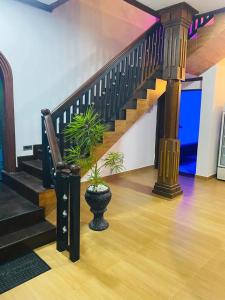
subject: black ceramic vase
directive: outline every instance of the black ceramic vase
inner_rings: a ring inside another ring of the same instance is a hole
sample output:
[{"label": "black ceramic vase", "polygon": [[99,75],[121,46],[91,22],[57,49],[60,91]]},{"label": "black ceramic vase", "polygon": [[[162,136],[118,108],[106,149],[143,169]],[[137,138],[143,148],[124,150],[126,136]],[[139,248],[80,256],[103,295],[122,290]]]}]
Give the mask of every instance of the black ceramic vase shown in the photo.
[{"label": "black ceramic vase", "polygon": [[107,209],[107,205],[109,204],[112,195],[110,189],[108,188],[107,190],[99,192],[90,191],[87,189],[85,194],[85,198],[87,202],[90,207],[90,211],[94,214],[94,218],[93,219],[89,224],[89,228],[96,231],[100,231],[104,230],[108,228],[109,224],[104,218],[104,214]]}]

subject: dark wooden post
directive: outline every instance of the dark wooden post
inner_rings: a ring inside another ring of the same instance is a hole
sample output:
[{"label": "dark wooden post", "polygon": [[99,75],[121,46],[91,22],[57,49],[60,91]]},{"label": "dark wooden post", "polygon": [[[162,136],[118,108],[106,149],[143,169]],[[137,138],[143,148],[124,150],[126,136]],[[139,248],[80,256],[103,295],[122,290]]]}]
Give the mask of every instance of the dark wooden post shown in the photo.
[{"label": "dark wooden post", "polygon": [[71,172],[70,177],[70,260],[74,262],[78,260],[79,260],[80,256],[80,168],[79,168],[75,166],[71,166],[70,168]]},{"label": "dark wooden post", "polygon": [[167,80],[167,88],[165,98],[165,121],[164,138],[160,139],[158,180],[152,192],[169,198],[173,198],[183,192],[178,182],[180,151],[180,143],[178,139],[179,113],[180,98],[181,84],[181,80],[185,80],[186,61],[187,53],[188,30],[192,21],[193,15],[197,13],[197,11],[186,3],[184,2],[165,8],[159,11],[161,17],[161,21],[165,29],[164,45],[163,80]]},{"label": "dark wooden post", "polygon": [[[49,156],[49,151],[50,151],[48,139],[44,122],[44,113],[48,113],[46,111],[42,111],[43,115],[41,118],[42,126],[42,156],[43,174],[43,187],[46,188],[51,188],[53,184],[52,179],[51,173],[52,173],[50,160],[51,158],[50,154]],[[50,114],[50,111],[49,112]]]},{"label": "dark wooden post", "polygon": [[57,199],[57,244],[56,246],[58,251],[63,252],[61,251],[68,250],[69,246],[69,240],[68,238],[69,230],[68,226],[69,222],[69,201],[70,195],[69,182],[70,170],[66,169],[64,163],[58,163],[56,173],[56,183],[55,187]]}]

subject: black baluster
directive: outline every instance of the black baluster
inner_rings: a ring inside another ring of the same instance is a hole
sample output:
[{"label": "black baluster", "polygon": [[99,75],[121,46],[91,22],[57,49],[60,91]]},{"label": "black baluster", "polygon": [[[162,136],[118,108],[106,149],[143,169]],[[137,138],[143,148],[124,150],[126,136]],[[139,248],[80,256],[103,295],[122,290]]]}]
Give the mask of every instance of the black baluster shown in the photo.
[{"label": "black baluster", "polygon": [[114,67],[111,72],[112,72],[111,87],[111,95],[109,101],[107,101],[108,105],[108,109],[109,113],[108,117],[110,121],[111,121],[111,120],[115,113],[116,97],[116,67]]},{"label": "black baluster", "polygon": [[142,58],[141,73],[142,73],[141,78],[141,83],[143,83],[144,82],[145,74],[144,75],[145,69],[146,53],[147,53],[146,50],[147,50],[146,46],[147,48],[147,43],[146,38],[143,43],[142,54]]},{"label": "black baluster", "polygon": [[91,90],[90,95],[90,99],[91,103],[90,103],[93,109],[96,111],[96,102],[94,92],[94,85],[93,85],[90,90]]},{"label": "black baluster", "polygon": [[138,86],[137,74],[138,70],[138,48],[136,47],[134,51],[134,64],[133,79],[133,91],[136,90],[136,89]]},{"label": "black baluster", "polygon": [[134,80],[133,76],[134,72],[134,51],[131,51],[130,54],[130,62],[129,73],[128,88],[128,93],[127,97],[129,101],[133,93],[133,80]]},{"label": "black baluster", "polygon": [[151,46],[151,61],[150,66],[151,64],[151,69],[150,73],[153,73],[154,71],[154,63],[155,59],[154,52],[154,33],[152,33],[151,36],[151,42],[150,40]]},{"label": "black baluster", "polygon": [[105,91],[105,95],[103,95],[103,99],[105,99],[103,109],[103,119],[106,121],[104,122],[108,122],[110,114],[108,110],[109,110],[109,105],[106,105],[111,101],[112,85],[112,77],[111,70],[106,74],[105,79],[105,87],[106,85]]},{"label": "black baluster", "polygon": [[125,104],[127,102],[128,90],[129,73],[130,64],[129,55],[127,55],[125,61],[126,61],[125,68],[125,82],[124,93],[123,104]]},{"label": "black baluster", "polygon": [[[120,88],[119,97],[119,101],[118,103],[120,108],[122,107],[124,103],[125,93],[126,76],[126,58],[123,58],[122,62],[121,63],[121,73]],[[119,119],[120,115],[120,111],[117,110],[116,113],[116,119]]]},{"label": "black baluster", "polygon": [[116,76],[115,94],[114,105],[113,111],[113,115],[116,119],[116,114],[119,109],[120,109],[120,105],[119,101],[120,97],[120,88],[122,75],[121,74],[121,63],[118,63],[116,66],[116,73],[115,78]]},{"label": "black baluster", "polygon": [[64,117],[62,112],[59,117],[59,136],[58,134],[59,140],[59,144],[60,152],[63,158],[64,154],[64,132],[63,134],[64,126]]},{"label": "black baluster", "polygon": [[99,80],[96,84],[95,93],[95,109],[98,114],[101,115],[102,111],[101,110],[101,106],[100,91],[100,82]]},{"label": "black baluster", "polygon": [[142,43],[139,43],[137,57],[137,61],[138,59],[137,64],[137,80],[139,86],[141,83],[141,59],[142,47]]},{"label": "black baluster", "polygon": [[84,95],[84,103],[85,109],[84,107],[85,111],[86,113],[87,108],[88,110],[89,104],[89,90],[87,90]]},{"label": "black baluster", "polygon": [[100,88],[100,108],[101,106],[100,114],[101,118],[106,122],[108,121],[108,113],[107,111],[108,107],[107,108],[108,93],[107,95],[108,89],[106,87],[106,82],[107,84],[106,77],[107,76],[103,76],[101,79]]},{"label": "black baluster", "polygon": [[145,79],[149,79],[148,78],[150,75],[149,64],[150,66],[150,58],[151,44],[150,37],[148,34],[147,39],[147,53],[146,57],[145,72]]}]

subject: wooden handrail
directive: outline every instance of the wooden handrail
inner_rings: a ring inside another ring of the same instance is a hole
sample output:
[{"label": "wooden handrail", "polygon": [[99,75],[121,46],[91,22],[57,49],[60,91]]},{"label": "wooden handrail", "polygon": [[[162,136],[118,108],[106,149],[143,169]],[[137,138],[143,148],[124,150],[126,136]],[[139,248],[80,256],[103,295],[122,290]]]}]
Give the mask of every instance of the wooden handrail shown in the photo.
[{"label": "wooden handrail", "polygon": [[156,28],[160,25],[159,21],[152,26],[148,29],[140,36],[131,43],[117,55],[112,59],[104,66],[99,70],[83,84],[72,94],[53,110],[51,112],[52,116],[55,117],[57,116],[57,112],[63,110],[73,102],[73,99],[80,95],[83,92],[101,76],[109,70],[110,70],[112,66],[130,50],[143,39],[148,35],[148,33]]},{"label": "wooden handrail", "polygon": [[49,109],[43,109],[41,110],[42,116],[43,114],[45,128],[51,153],[53,164],[56,171],[56,169],[59,163],[62,163],[62,157],[59,148],[53,124],[51,114]]}]

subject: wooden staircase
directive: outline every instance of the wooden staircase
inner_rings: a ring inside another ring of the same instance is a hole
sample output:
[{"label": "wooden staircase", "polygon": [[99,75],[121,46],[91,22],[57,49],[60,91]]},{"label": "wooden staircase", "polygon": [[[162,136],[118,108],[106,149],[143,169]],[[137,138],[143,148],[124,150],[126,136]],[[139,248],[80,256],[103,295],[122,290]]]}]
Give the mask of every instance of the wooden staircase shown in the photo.
[{"label": "wooden staircase", "polygon": [[102,143],[97,146],[95,153],[96,160],[100,159],[126,132],[144,114],[150,110],[166,89],[166,82],[160,79],[161,74],[159,70],[162,65],[163,53],[164,30],[159,21],[114,58],[53,111],[44,110],[42,121],[42,145],[34,146],[34,152],[32,156],[18,158],[18,171],[14,173],[3,171],[3,183],[0,183],[0,259],[4,259],[8,255],[16,251],[23,245],[33,248],[55,240],[55,228],[43,218],[55,205],[55,193],[52,187],[52,174],[56,171],[57,163],[62,161],[64,151],[68,146],[63,137],[63,129],[71,122],[73,114],[83,114],[91,104],[100,116],[105,124],[110,125],[109,131],[104,134]]},{"label": "wooden staircase", "polygon": [[35,248],[55,240],[56,233],[55,226],[54,226],[45,220],[45,212],[44,207],[55,199],[54,190],[47,190],[43,188],[42,177],[42,165],[41,156],[38,156],[38,151],[37,150],[33,156],[18,159],[18,172],[10,173],[3,171],[3,181],[0,185],[0,260],[4,260],[12,255],[13,255],[23,247]]},{"label": "wooden staircase", "polygon": [[14,173],[9,173],[3,170],[3,183],[7,184],[22,196],[28,199],[33,203],[38,206],[45,208],[45,214],[47,215],[49,210],[55,203],[55,193],[54,189],[45,189],[43,186],[43,178],[42,173],[43,175],[42,158],[42,145],[34,145],[33,150],[34,148],[34,154],[30,156],[18,157],[18,171]]},{"label": "wooden staircase", "polygon": [[135,93],[143,97],[140,98],[138,97],[129,101],[122,110],[123,115],[124,113],[125,119],[123,120],[114,120],[114,130],[112,131],[105,132],[103,138],[103,143],[97,146],[94,155],[97,161],[116,143],[137,120],[152,108],[152,107],[157,101],[160,97],[165,91],[167,82],[163,80],[159,79],[151,79],[146,83],[142,89]]}]

